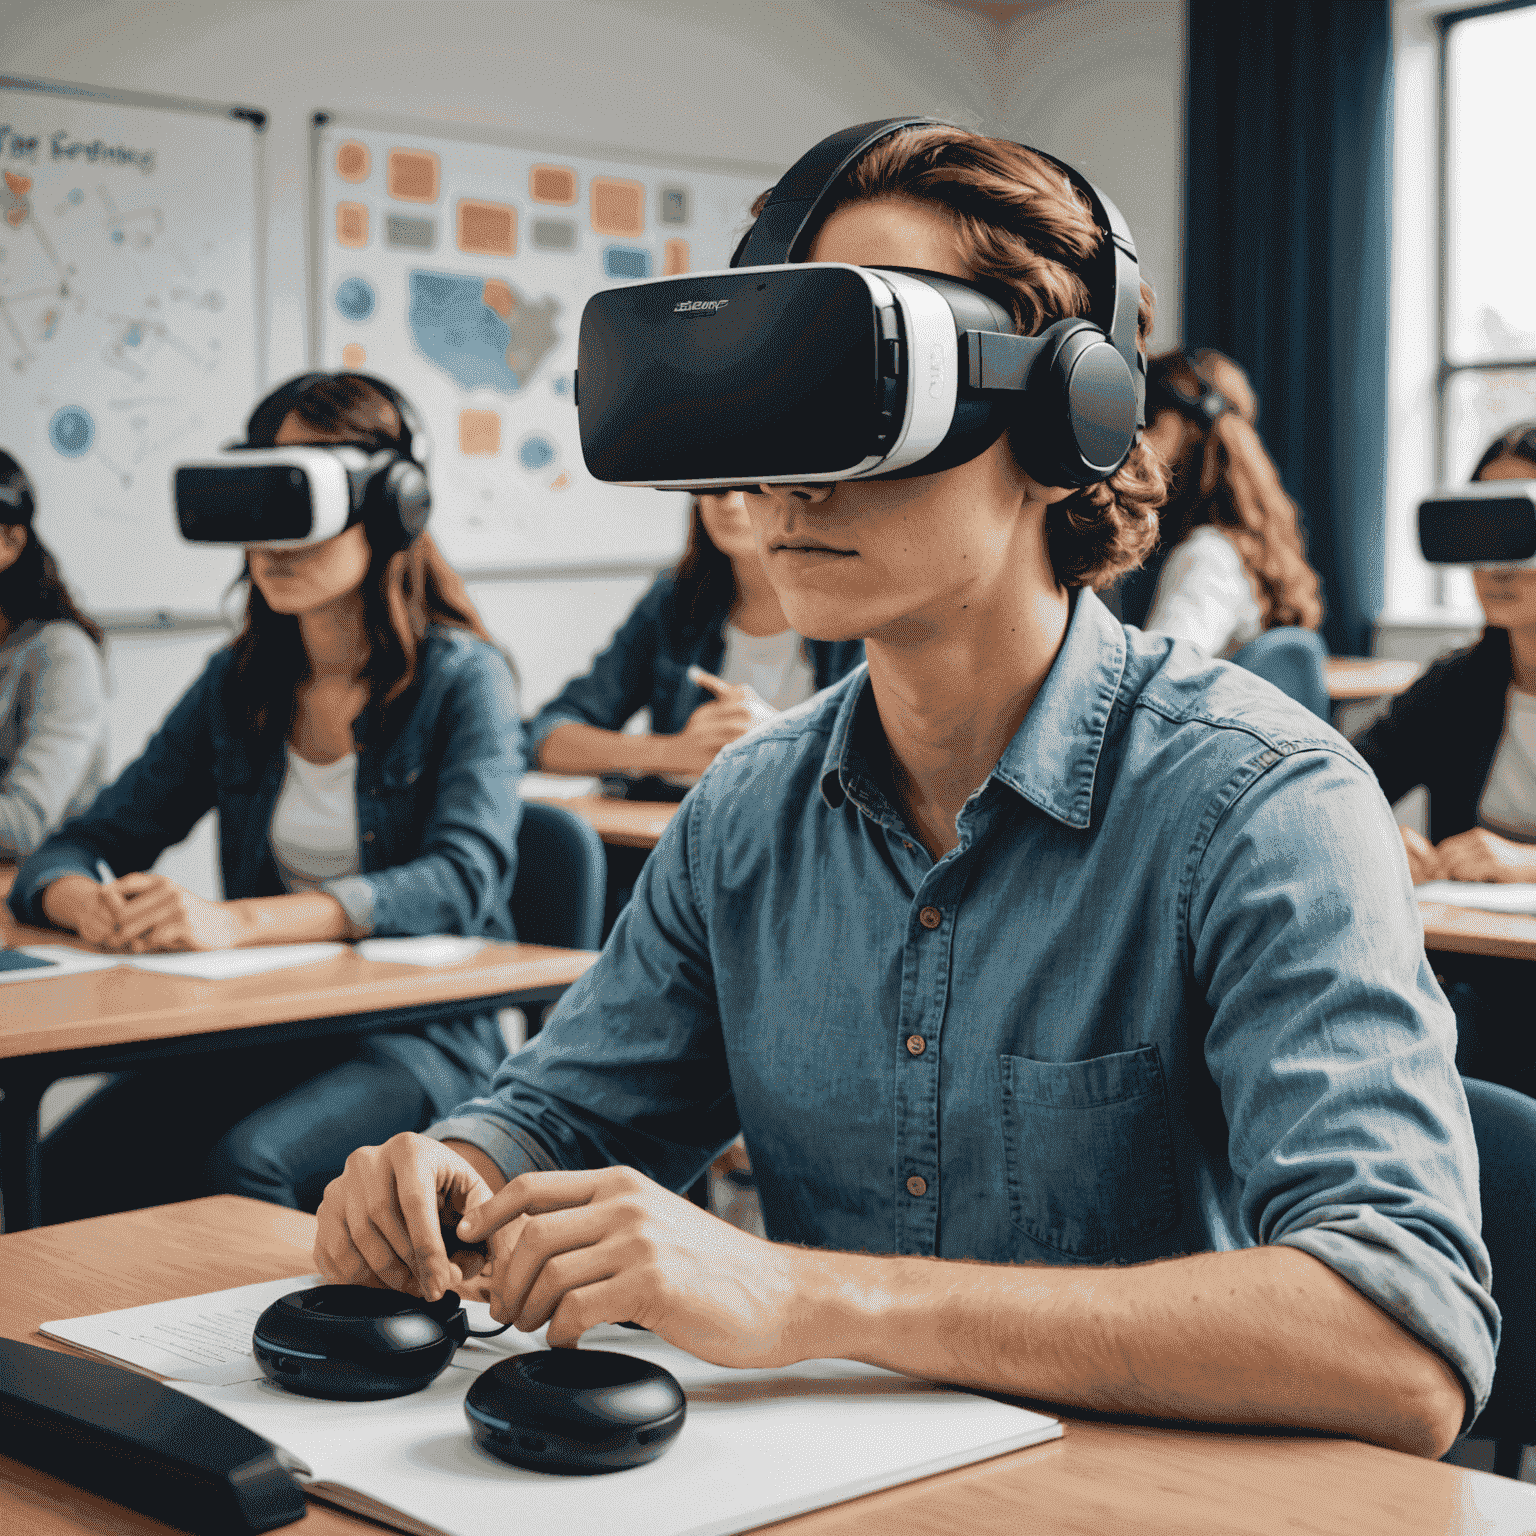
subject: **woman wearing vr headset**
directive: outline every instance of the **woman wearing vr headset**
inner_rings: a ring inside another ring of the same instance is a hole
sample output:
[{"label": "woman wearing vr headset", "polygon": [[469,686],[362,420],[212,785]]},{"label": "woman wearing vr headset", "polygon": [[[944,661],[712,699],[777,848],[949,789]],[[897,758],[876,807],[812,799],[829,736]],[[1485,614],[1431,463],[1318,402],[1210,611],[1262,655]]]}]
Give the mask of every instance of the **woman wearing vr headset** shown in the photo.
[{"label": "woman wearing vr headset", "polygon": [[[407,402],[383,381],[347,373],[307,375],[275,391],[252,413],[245,446],[360,445],[381,460],[350,526],[321,542],[246,547],[248,591],[244,629],[215,655],[134,763],[21,867],[9,902],[20,920],[69,928],[105,950],[136,953],[445,932],[509,939],[522,761],[514,674],[484,628],[461,582],[426,533],[419,427]],[[495,1017],[488,1014],[434,1022],[415,1032],[236,1052],[122,1077],[68,1119],[42,1147],[45,1218],[51,1222],[214,1191],[235,1192],[311,1209],[354,1145],[427,1122],[487,1083],[506,1047]],[[205,901],[151,870],[157,856],[217,807],[224,901]]]},{"label": "woman wearing vr headset", "polygon": [[[851,671],[863,658],[860,643],[804,641],[790,628],[762,566],[741,492],[698,495],[693,502],[686,550],[677,566],[656,581],[584,676],[573,680],[531,722],[530,739],[540,767],[561,774],[618,774],[691,781],[731,742],[762,721],[801,702]],[[645,736],[624,732],[621,727],[643,706],[651,712],[651,732]],[[647,786],[646,793],[667,794],[665,784]]]},{"label": "woman wearing vr headset", "polygon": [[[1190,356],[1178,351],[1150,359],[1147,369],[1148,424],[1145,440],[1162,454],[1170,469],[1169,496],[1159,514],[1159,571],[1144,630],[1189,640],[1213,657],[1229,658],[1264,631],[1285,625],[1316,629],[1323,618],[1318,577],[1306,560],[1297,510],[1255,428],[1259,402],[1242,368],[1217,351],[1204,349]],[[1144,572],[1134,572],[1122,586],[1122,615],[1134,623],[1135,590],[1149,585]]]},{"label": "woman wearing vr headset", "polygon": [[[865,639],[868,667],[716,760],[665,832],[601,957],[533,1042],[504,1063],[490,1092],[429,1130],[356,1152],[321,1206],[315,1259],[329,1279],[416,1286],[431,1297],[481,1267],[467,1247],[445,1253],[438,1214],[465,1211],[457,1238],[489,1241],[492,1313],[568,1345],[598,1321],[630,1320],[709,1360],[743,1368],[838,1355],[940,1380],[1116,1412],[1317,1428],[1438,1456],[1487,1396],[1497,1322],[1478,1225],[1476,1147],[1452,1063],[1452,1019],[1426,965],[1401,846],[1375,783],[1333,732],[1300,706],[1186,646],[1120,626],[1093,593],[1146,553],[1163,491],[1161,459],[1136,436],[1140,353],[1152,314],[1128,232],[1103,195],[1041,153],[943,125],[898,118],[835,135],[789,171],[761,213],[731,287],[687,277],[643,304],[664,325],[709,325],[722,299],[842,286],[846,334],[894,340],[847,355],[882,358],[910,401],[962,400],[979,436],[946,464],[860,479],[865,450],[852,444],[852,474],[763,476],[747,461],[700,477],[763,482],[746,498],[768,576],[795,631],[827,640]],[[731,1228],[676,1195],[743,1130],[772,1242]],[[949,329],[948,282],[990,295],[1039,346],[1016,346],[998,323]],[[726,351],[740,393],[762,332],[735,322],[690,336],[695,359]],[[786,388],[821,362],[762,355]],[[885,292],[909,295],[890,332],[871,330]],[[923,313],[935,318],[915,359],[903,351]],[[633,391],[665,387],[671,353]],[[584,376],[584,403],[608,386]]]},{"label": "woman wearing vr headset", "polygon": [[54,558],[33,530],[36,499],[30,479],[12,455],[0,450],[0,859],[19,859],[28,856],[62,820],[86,807],[103,782],[106,759],[106,713],[102,631],[75,603],[58,572]]}]

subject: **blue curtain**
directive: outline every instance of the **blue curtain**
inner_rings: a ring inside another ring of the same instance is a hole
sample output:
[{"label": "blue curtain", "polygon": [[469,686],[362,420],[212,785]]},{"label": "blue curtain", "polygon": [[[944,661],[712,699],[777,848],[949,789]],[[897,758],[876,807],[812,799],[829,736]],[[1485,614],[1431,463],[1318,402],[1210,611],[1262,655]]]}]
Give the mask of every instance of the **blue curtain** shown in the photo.
[{"label": "blue curtain", "polygon": [[1261,399],[1260,431],[1306,521],[1309,559],[1321,575],[1328,612],[1323,635],[1336,654],[1365,654],[1383,596],[1392,81],[1389,0],[1188,0],[1187,164],[1184,323],[1188,347],[1214,346],[1246,368]]}]

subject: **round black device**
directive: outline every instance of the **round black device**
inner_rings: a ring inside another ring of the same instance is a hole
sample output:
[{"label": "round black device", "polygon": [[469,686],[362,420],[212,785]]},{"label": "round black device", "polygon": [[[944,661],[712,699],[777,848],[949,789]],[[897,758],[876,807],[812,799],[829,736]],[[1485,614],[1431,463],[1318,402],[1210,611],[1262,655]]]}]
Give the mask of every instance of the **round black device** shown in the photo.
[{"label": "round black device", "polygon": [[365,1286],[327,1285],[285,1295],[262,1312],[253,1333],[253,1354],[271,1381],[298,1394],[330,1399],[367,1400],[404,1395],[428,1386],[441,1372],[470,1333],[459,1295],[449,1290],[436,1304],[398,1292]]},{"label": "round black device", "polygon": [[487,1368],[470,1387],[464,1406],[475,1442],[491,1455],[524,1468],[551,1473],[582,1474],[621,1470],[656,1459],[674,1441],[684,1422],[687,1404],[677,1379],[659,1365],[618,1352],[576,1349],[548,1349],[518,1355]]}]

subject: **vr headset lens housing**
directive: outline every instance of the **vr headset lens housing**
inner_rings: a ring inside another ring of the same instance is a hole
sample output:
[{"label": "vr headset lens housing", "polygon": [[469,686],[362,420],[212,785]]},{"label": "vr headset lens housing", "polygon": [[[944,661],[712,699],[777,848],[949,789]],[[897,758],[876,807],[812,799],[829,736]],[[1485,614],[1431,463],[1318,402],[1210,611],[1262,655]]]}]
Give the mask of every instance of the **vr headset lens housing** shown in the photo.
[{"label": "vr headset lens housing", "polygon": [[1536,481],[1485,481],[1443,492],[1421,503],[1418,510],[1419,543],[1425,561],[1435,564],[1525,568],[1536,568]]},{"label": "vr headset lens housing", "polygon": [[182,465],[174,471],[173,488],[179,526],[185,540],[200,543],[294,547],[335,537],[360,516],[359,479],[365,485],[370,456],[359,448],[294,446],[285,448],[249,449]]}]

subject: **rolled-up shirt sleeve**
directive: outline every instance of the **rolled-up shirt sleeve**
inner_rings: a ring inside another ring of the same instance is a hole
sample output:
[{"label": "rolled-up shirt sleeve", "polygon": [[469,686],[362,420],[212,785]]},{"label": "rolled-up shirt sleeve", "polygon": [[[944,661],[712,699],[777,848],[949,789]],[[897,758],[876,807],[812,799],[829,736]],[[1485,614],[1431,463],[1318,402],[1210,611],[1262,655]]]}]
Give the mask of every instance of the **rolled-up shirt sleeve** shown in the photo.
[{"label": "rolled-up shirt sleeve", "polygon": [[484,1151],[508,1178],[532,1169],[632,1166],[671,1189],[687,1189],[740,1128],[725,1057],[707,935],[691,866],[704,813],[696,791],[673,819],[648,861],[600,959],[567,991],[540,1035],[504,1061],[486,1096],[465,1102],[428,1132],[439,1139],[464,1141]]},{"label": "rolled-up shirt sleeve", "polygon": [[1481,1238],[1477,1153],[1466,1098],[1454,1066],[1455,1020],[1429,969],[1401,842],[1381,792],[1352,753],[1310,749],[1264,753],[1213,797],[1206,838],[1186,870],[1189,934],[1194,969],[1213,1011],[1204,1053],[1225,1110],[1231,1166],[1240,1183],[1239,1209],[1229,1214],[1242,1242],[1294,1246],[1317,1257],[1452,1365],[1465,1385],[1468,1425],[1488,1399],[1499,1330],[1487,1252]]}]

